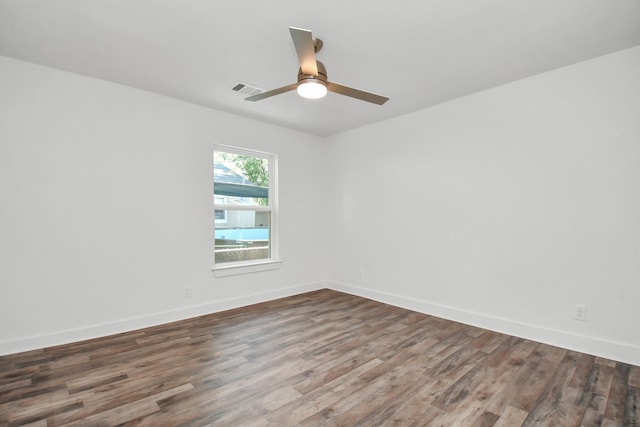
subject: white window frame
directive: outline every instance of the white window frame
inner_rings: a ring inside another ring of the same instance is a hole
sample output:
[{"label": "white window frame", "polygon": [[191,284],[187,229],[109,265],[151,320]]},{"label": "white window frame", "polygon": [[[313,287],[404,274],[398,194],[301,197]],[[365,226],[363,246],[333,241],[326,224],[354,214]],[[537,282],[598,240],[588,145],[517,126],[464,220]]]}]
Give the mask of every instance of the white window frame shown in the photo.
[{"label": "white window frame", "polygon": [[[222,277],[232,275],[250,273],[280,268],[281,261],[279,257],[279,232],[278,209],[278,187],[277,183],[278,177],[278,158],[276,154],[226,145],[215,144],[213,148],[213,156],[216,151],[267,159],[269,168],[268,206],[250,205],[235,205],[216,203],[216,198],[212,197],[214,223],[214,249],[215,247],[215,210],[242,210],[260,212],[270,212],[270,257],[263,259],[215,264],[215,253],[212,257],[213,261],[212,269],[216,277]],[[214,181],[212,178],[212,186]]]}]

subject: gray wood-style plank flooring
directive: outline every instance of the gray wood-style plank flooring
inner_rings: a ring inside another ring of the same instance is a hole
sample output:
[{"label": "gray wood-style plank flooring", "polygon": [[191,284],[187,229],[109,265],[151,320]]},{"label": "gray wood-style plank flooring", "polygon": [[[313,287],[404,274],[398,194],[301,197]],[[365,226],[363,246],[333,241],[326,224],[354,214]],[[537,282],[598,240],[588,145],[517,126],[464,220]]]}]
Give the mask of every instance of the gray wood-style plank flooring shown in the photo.
[{"label": "gray wood-style plank flooring", "polygon": [[321,290],[265,303],[99,339],[0,357],[0,425],[63,426],[169,426],[359,426],[640,426],[640,371],[638,367],[469,326],[329,290]]}]

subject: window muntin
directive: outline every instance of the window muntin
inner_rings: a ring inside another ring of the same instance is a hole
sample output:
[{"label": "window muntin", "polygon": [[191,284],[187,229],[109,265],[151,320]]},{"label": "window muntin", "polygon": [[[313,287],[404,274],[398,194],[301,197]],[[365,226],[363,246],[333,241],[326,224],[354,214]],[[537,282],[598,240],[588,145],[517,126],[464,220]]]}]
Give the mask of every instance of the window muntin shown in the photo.
[{"label": "window muntin", "polygon": [[214,151],[214,269],[250,265],[277,260],[277,243],[275,214],[276,187],[275,183],[276,155],[224,146],[215,146]]}]

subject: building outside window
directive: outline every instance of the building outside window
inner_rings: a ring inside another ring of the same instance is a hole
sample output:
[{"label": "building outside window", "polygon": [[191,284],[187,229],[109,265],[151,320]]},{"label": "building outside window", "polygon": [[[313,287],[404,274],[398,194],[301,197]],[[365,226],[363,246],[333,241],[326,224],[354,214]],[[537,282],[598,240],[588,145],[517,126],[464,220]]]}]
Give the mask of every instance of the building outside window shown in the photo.
[{"label": "building outside window", "polygon": [[272,154],[225,146],[215,146],[213,164],[214,198],[214,269],[221,268],[253,265],[277,260],[277,232],[276,156]]},{"label": "building outside window", "polygon": [[[215,223],[218,224],[222,224],[227,222],[226,219],[226,210],[214,210],[215,218]],[[214,196],[214,205],[222,205],[226,204],[226,198],[222,196]]]}]

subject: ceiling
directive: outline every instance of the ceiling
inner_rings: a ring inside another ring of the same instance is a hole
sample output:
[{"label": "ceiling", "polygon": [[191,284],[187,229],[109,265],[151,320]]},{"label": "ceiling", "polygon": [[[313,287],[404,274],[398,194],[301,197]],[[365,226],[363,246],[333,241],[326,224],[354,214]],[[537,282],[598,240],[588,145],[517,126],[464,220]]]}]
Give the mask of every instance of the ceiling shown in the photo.
[{"label": "ceiling", "polygon": [[[0,54],[31,62],[146,90],[208,107],[323,136],[415,111],[475,92],[640,44],[640,0],[430,0],[394,2],[379,0],[360,1],[338,0],[309,1],[193,0],[0,0]],[[321,100],[306,100],[291,92],[257,102],[244,101],[244,96],[230,89],[242,81],[268,90],[296,82],[297,58],[287,27],[308,28],[325,43],[318,57],[327,67],[329,80],[391,98],[383,107],[331,93]]]}]

